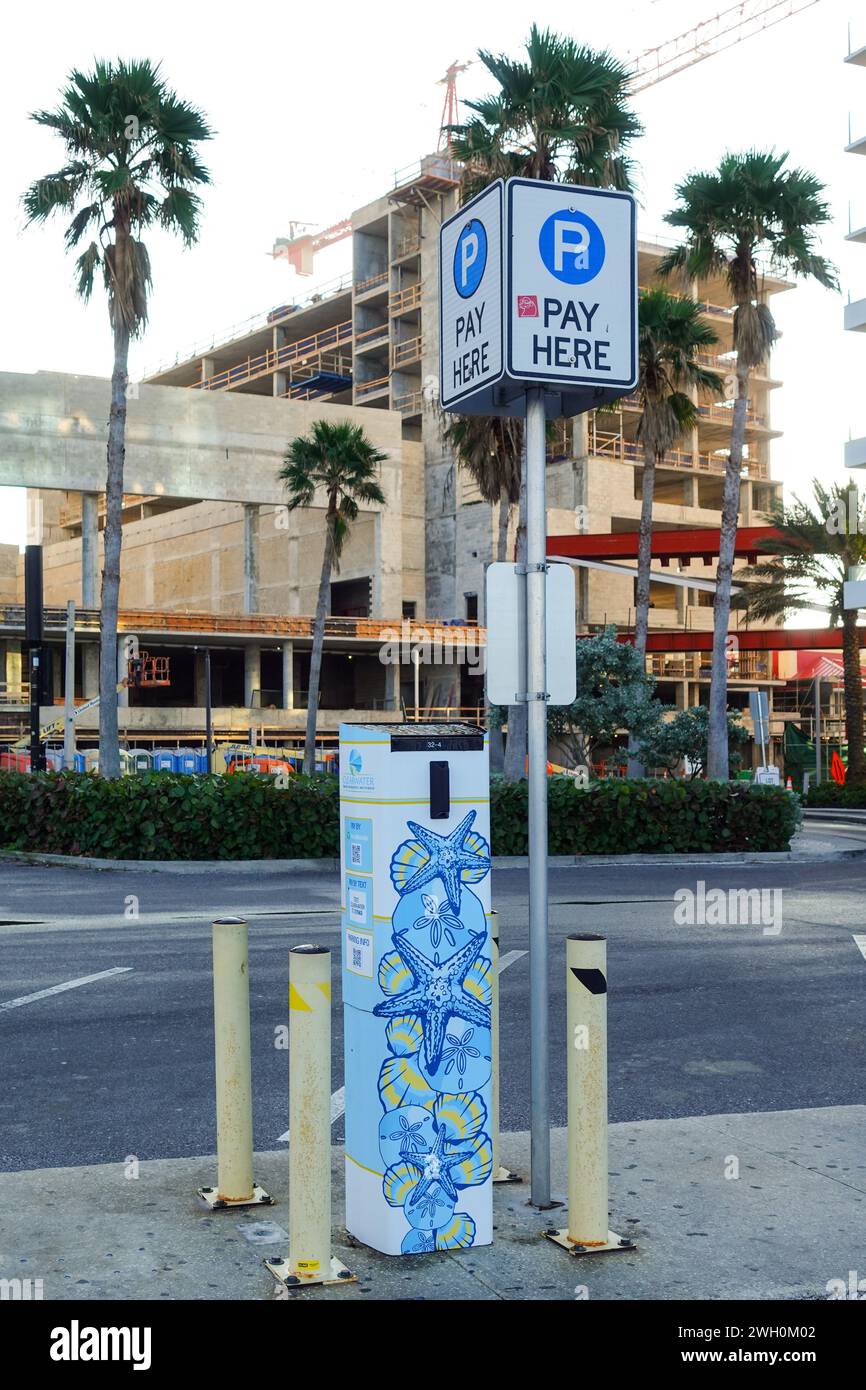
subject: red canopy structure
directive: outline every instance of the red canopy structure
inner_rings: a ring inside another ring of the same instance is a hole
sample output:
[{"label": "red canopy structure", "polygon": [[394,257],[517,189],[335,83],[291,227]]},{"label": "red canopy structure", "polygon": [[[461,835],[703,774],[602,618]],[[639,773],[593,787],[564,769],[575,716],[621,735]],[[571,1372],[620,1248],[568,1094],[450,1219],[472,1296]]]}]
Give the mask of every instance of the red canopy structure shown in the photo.
[{"label": "red canopy structure", "polygon": [[[547,536],[547,555],[613,561],[638,558],[639,535],[636,531],[587,535]],[[665,566],[674,560],[684,564],[697,560],[710,565],[719,554],[720,528],[699,528],[653,531],[651,557]],[[738,528],[734,556],[754,564],[759,553],[767,551],[767,542],[782,540],[782,534],[773,526],[743,527]]]}]

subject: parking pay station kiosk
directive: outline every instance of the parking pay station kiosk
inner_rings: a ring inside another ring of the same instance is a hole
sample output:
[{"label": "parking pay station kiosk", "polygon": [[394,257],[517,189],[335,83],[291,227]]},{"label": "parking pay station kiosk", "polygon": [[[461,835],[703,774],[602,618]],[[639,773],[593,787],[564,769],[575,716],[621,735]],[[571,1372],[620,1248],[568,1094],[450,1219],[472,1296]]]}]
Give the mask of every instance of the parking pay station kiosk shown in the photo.
[{"label": "parking pay station kiosk", "polygon": [[355,1238],[386,1254],[411,1254],[491,1243],[492,1234],[491,1054],[490,855],[488,751],[484,731],[463,723],[342,724],[340,727],[342,954],[345,1059],[346,1225]]}]

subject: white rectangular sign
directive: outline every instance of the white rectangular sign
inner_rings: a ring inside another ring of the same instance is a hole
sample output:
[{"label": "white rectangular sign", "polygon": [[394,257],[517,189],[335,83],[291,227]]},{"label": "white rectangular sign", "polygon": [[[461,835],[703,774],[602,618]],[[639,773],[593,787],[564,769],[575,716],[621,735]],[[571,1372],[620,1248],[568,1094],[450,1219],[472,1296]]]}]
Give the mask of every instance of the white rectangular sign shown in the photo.
[{"label": "white rectangular sign", "polygon": [[[526,638],[522,599],[523,584],[514,564],[494,563],[486,571],[486,616],[487,620],[486,693],[490,703],[505,706],[516,704],[516,695],[526,693]],[[552,563],[546,575],[546,685],[550,705],[570,705],[576,697],[576,626],[574,569],[569,565]]]},{"label": "white rectangular sign", "polygon": [[637,314],[635,202],[629,194],[514,178],[507,185],[507,222],[509,241],[507,261],[508,376],[530,382],[630,390],[637,381]]},{"label": "white rectangular sign", "polygon": [[440,234],[439,294],[440,302],[440,397],[443,408],[459,408],[459,402],[484,390],[501,378],[503,370],[503,181],[497,180],[443,224]]},{"label": "white rectangular sign", "polygon": [[843,606],[844,610],[866,608],[866,579],[858,579],[844,580],[843,587]]}]

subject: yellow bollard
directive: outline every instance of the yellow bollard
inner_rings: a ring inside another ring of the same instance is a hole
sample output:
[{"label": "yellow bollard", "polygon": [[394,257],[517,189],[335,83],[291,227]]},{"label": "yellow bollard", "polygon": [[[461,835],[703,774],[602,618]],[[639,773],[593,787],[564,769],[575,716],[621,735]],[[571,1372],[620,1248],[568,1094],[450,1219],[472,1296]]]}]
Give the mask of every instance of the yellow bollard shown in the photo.
[{"label": "yellow bollard", "polygon": [[281,1283],[288,1287],[350,1282],[356,1279],[331,1253],[331,951],[320,945],[299,945],[289,952],[289,1255],[281,1261],[265,1261],[266,1266]]},{"label": "yellow bollard", "polygon": [[490,936],[492,976],[491,985],[491,1048],[492,1062],[490,1130],[492,1145],[492,1182],[497,1183],[522,1181],[519,1176],[500,1164],[499,1153],[500,1064],[499,1027],[499,977],[500,959],[498,913],[494,908],[491,913]]},{"label": "yellow bollard", "polygon": [[571,935],[566,940],[568,1177],[568,1228],[561,1230],[551,1229],[544,1234],[574,1255],[634,1249],[634,1242],[609,1230],[608,1222],[607,980],[606,939],[598,935]]},{"label": "yellow bollard", "polygon": [[254,1182],[251,1080],[248,930],[246,922],[238,918],[225,918],[213,922],[213,965],[218,1187],[199,1189],[199,1196],[213,1209],[254,1205],[272,1204],[272,1198]]}]

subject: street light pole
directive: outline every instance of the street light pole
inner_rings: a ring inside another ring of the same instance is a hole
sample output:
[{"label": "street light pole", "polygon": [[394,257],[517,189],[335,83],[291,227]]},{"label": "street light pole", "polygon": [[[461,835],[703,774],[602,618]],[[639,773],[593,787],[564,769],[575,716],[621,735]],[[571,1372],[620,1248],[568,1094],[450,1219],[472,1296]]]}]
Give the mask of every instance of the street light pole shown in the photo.
[{"label": "street light pole", "polygon": [[526,436],[526,497],[527,519],[526,556],[526,679],[524,696],[527,702],[530,997],[531,1203],[538,1208],[550,1207],[550,1129],[548,1041],[548,814],[547,799],[546,546],[545,411],[543,387],[532,387],[527,393]]}]

